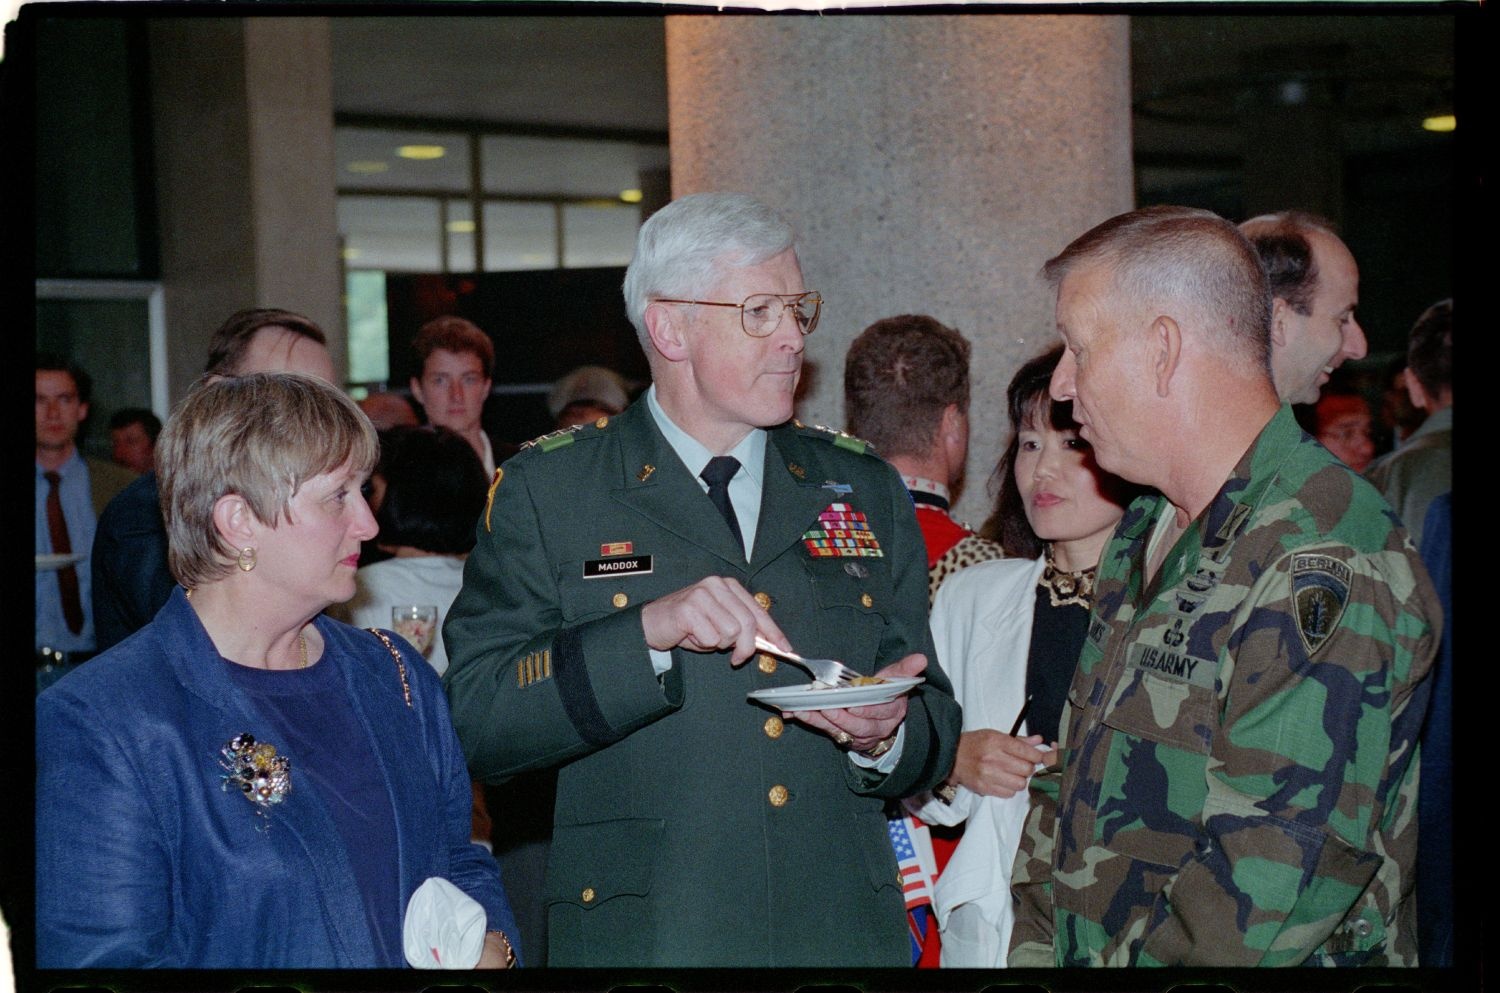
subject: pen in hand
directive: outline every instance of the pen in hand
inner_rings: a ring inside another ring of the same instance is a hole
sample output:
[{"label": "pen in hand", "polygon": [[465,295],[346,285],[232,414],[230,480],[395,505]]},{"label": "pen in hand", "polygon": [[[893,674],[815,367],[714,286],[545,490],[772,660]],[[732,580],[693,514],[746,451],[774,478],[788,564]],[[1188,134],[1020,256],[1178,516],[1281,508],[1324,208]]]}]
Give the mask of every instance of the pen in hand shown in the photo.
[{"label": "pen in hand", "polygon": [[1021,708],[1009,733],[1012,738],[1017,736],[1027,713],[1032,699],[1032,695],[1028,695]]}]

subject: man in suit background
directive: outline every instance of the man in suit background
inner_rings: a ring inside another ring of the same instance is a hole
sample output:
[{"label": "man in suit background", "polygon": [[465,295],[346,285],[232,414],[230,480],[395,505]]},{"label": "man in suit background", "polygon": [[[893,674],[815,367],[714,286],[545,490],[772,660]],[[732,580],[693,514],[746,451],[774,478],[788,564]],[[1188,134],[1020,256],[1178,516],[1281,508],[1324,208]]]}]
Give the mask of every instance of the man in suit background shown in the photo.
[{"label": "man in suit background", "polygon": [[[645,223],[624,283],[627,308],[651,363],[654,386],[626,412],[539,438],[500,468],[444,634],[451,653],[446,683],[471,771],[489,779],[561,764],[547,885],[549,966],[909,966],[901,883],[882,812],[883,802],[933,785],[952,763],[961,719],[947,679],[930,656],[923,543],[901,478],[856,439],[791,420],[805,336],[816,327],[822,300],[805,289],[789,224],[747,195],[713,193],[684,196]],[[749,692],[842,693],[807,689],[807,675],[755,649],[756,635],[809,656],[837,657],[866,676],[926,676],[910,694],[872,705],[796,713],[746,699]]]},{"label": "man in suit background", "polygon": [[[34,536],[37,555],[58,557],[39,564],[35,574],[35,615],[34,638],[39,664],[38,689],[93,654],[96,647],[90,597],[92,575],[88,557],[95,537],[96,519],[110,499],[134,478],[128,470],[79,453],[77,442],[80,429],[88,416],[92,382],[85,370],[55,355],[37,354],[35,368],[35,495]],[[61,556],[78,556],[78,561],[65,561]]]},{"label": "man in suit background", "polygon": [[[126,486],[101,514],[92,557],[93,585],[92,598],[99,652],[107,649],[150,622],[168,599],[176,583],[167,566],[167,539],[159,505],[156,473],[147,472]],[[279,309],[262,308],[236,311],[212,335],[205,373],[223,376],[243,375],[258,372],[299,372],[335,383],[335,374],[321,328],[303,315]]]}]

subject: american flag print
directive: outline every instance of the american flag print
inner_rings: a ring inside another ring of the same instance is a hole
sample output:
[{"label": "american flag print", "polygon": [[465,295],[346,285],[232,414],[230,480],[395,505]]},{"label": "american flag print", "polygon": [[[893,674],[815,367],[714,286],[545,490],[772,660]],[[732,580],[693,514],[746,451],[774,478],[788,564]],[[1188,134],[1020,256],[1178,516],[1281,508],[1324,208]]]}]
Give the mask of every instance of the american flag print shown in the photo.
[{"label": "american flag print", "polygon": [[[927,864],[930,859],[922,858],[912,835],[928,830],[925,825],[907,816],[888,818],[888,829],[901,877],[910,933],[913,964],[920,959],[927,929],[931,926],[930,910],[936,866]],[[931,851],[930,842],[926,847],[927,853]]]}]

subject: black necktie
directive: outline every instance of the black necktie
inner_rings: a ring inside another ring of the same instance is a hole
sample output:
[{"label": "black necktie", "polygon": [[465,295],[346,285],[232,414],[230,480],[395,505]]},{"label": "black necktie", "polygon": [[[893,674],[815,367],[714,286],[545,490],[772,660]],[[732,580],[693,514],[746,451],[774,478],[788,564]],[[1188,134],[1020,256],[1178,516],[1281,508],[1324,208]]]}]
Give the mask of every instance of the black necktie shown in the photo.
[{"label": "black necktie", "polygon": [[744,542],[737,518],[729,497],[728,488],[729,480],[739,471],[740,463],[732,456],[718,456],[711,459],[700,473],[700,477],[708,484],[708,496],[725,520],[738,546],[744,551]]},{"label": "black necktie", "polygon": [[[46,509],[52,553],[60,555],[70,554],[72,550],[60,498],[60,474],[50,471],[43,474],[49,485]],[[81,631],[84,618],[82,609],[79,584],[75,567],[70,564],[58,570],[58,580],[64,617],[69,631],[76,634]]]}]

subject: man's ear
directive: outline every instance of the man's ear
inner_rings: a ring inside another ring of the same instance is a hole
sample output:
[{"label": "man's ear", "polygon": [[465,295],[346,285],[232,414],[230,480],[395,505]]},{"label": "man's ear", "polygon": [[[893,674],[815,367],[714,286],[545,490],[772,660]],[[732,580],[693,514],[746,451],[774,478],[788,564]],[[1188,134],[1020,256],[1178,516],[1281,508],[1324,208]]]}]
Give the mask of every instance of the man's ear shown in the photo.
[{"label": "man's ear", "polygon": [[1169,396],[1172,381],[1181,361],[1182,337],[1180,326],[1173,318],[1163,315],[1154,319],[1149,332],[1149,346],[1156,393],[1161,399]]},{"label": "man's ear", "polygon": [[940,422],[939,429],[944,439],[951,443],[965,441],[968,433],[968,420],[966,412],[961,409],[958,404],[953,403],[945,406]]},{"label": "man's ear", "polygon": [[1290,305],[1283,299],[1279,297],[1273,297],[1273,302],[1271,318],[1271,340],[1274,346],[1282,347],[1286,345],[1285,325],[1288,314],[1291,310]]},{"label": "man's ear", "polygon": [[238,494],[230,493],[220,497],[214,504],[212,518],[215,528],[223,539],[235,548],[253,547],[261,526],[245,499]]},{"label": "man's ear", "polygon": [[664,304],[653,302],[646,307],[643,317],[650,341],[658,352],[669,361],[683,361],[688,357],[686,335],[686,320],[681,313]]},{"label": "man's ear", "polygon": [[414,399],[425,408],[426,404],[419,378],[415,377],[411,377],[409,381],[409,386]]},{"label": "man's ear", "polygon": [[1418,409],[1430,411],[1431,400],[1417,377],[1409,367],[1400,372],[1411,404]]}]

